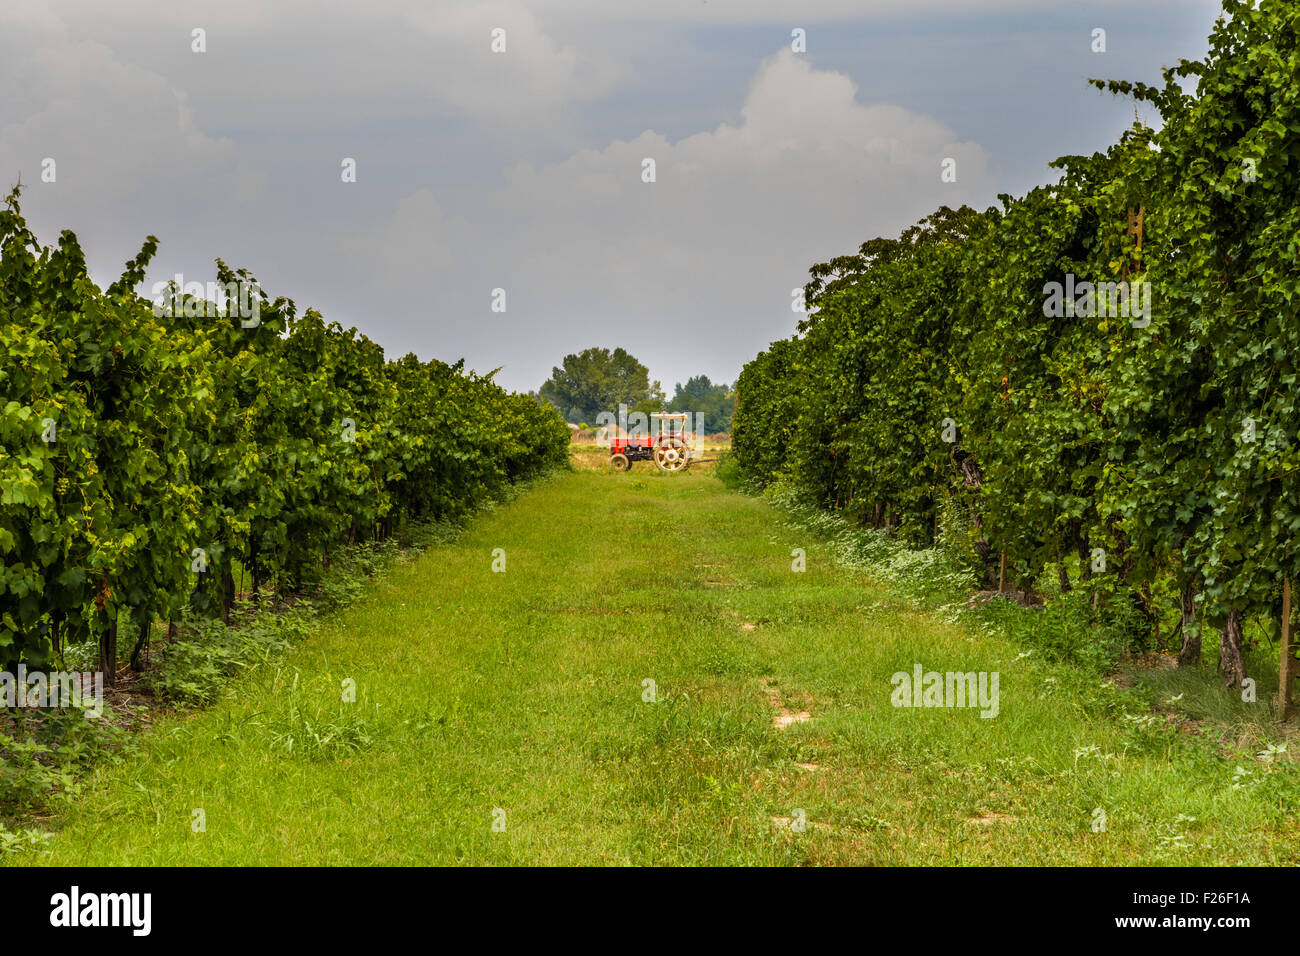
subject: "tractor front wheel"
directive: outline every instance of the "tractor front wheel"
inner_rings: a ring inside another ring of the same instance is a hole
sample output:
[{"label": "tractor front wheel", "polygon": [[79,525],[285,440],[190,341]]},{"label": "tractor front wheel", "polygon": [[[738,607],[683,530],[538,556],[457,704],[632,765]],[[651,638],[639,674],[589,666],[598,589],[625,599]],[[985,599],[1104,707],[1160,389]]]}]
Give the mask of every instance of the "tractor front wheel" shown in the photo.
[{"label": "tractor front wheel", "polygon": [[631,466],[631,462],[627,455],[619,453],[611,456],[610,463],[614,470],[620,472],[626,472],[630,470]]},{"label": "tractor front wheel", "polygon": [[654,460],[660,469],[667,472],[677,472],[686,470],[690,464],[689,451],[681,437],[669,436],[661,439],[654,449]]}]

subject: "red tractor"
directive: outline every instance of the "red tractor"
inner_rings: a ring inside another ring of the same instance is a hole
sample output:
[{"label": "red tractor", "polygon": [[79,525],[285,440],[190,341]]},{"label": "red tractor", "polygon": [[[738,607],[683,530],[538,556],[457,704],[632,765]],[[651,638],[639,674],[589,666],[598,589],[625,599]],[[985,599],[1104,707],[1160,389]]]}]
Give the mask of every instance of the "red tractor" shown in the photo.
[{"label": "red tractor", "polygon": [[685,471],[689,467],[692,457],[692,451],[688,442],[688,428],[691,416],[686,413],[675,414],[663,412],[650,415],[652,434],[615,435],[610,442],[610,463],[614,470],[622,472],[630,470],[633,462],[639,460],[653,460],[660,469],[667,472]]}]

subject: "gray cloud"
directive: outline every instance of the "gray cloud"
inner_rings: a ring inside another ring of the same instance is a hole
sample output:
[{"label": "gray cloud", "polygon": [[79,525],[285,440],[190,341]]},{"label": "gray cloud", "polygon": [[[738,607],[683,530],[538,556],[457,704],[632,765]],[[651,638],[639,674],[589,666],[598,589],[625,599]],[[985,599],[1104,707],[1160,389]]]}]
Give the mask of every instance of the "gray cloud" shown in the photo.
[{"label": "gray cloud", "polygon": [[[747,357],[793,328],[790,295],[812,263],[853,249],[871,235],[892,234],[943,203],[986,205],[1003,188],[1019,188],[1047,156],[1110,139],[1097,125],[1122,126],[1126,105],[1101,103],[1082,87],[1082,68],[1111,75],[1111,61],[1083,59],[1094,14],[1123,12],[1116,45],[1154,61],[1155,23],[1182,8],[1169,0],[1091,0],[1067,13],[1050,0],[997,0],[972,8],[959,0],[708,1],[615,4],[594,0],[371,0],[364,4],[299,0],[207,0],[183,5],[147,0],[53,0],[0,8],[0,179],[24,174],[28,219],[47,242],[63,227],[78,231],[97,279],[109,282],[149,232],[163,239],[151,278],[211,278],[213,257],[253,269],[266,288],[363,330],[394,355],[410,350],[487,369],[503,365],[503,384],[535,388],[564,354],[594,344],[629,347],[667,386],[699,372],[730,381]],[[777,54],[794,26],[809,26],[809,55]],[[1206,0],[1168,33],[1200,35]],[[39,183],[41,160],[58,160],[58,184]],[[342,157],[357,158],[358,183],[340,183]],[[506,28],[508,53],[491,54],[489,30]],[[1057,46],[1075,58],[1059,77],[1049,68]],[[208,53],[190,52],[192,28],[207,29]],[[957,160],[958,182],[940,183],[939,162]],[[506,314],[489,311],[491,291],[507,290]],[[656,160],[657,183],[641,183],[641,161]],[[1020,16],[1035,26],[1024,38],[1006,27]],[[1019,182],[993,181],[1011,162]],[[1021,83],[1017,52],[1036,74]]]},{"label": "gray cloud", "polygon": [[[440,339],[484,367],[510,342],[509,379],[520,384],[541,382],[561,354],[595,343],[626,346],[671,383],[701,368],[720,377],[734,375],[736,356],[751,354],[792,327],[791,290],[804,284],[808,264],[856,247],[866,235],[893,231],[940,205],[988,198],[985,151],[936,121],[896,107],[862,105],[848,76],[818,69],[786,50],[761,64],[740,112],[742,120],[672,142],[652,131],[547,165],[520,164],[507,171],[504,184],[481,198],[476,217],[451,215],[431,188],[403,197],[389,223],[367,236],[340,244],[340,258],[364,261],[363,272],[383,279],[368,293],[393,310],[402,308],[414,286],[426,288],[431,307],[460,317],[455,323],[408,330],[420,345]],[[489,312],[490,291],[505,288],[509,310],[503,315]],[[940,182],[941,161],[956,159],[958,183]],[[655,159],[656,182],[642,182],[642,162]]]}]

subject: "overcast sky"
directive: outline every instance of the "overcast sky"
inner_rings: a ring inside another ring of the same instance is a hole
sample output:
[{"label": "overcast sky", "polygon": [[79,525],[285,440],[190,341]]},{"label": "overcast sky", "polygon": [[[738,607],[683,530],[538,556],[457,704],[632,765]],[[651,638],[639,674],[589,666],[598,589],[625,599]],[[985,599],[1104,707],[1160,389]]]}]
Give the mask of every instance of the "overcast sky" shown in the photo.
[{"label": "overcast sky", "polygon": [[[1087,87],[1086,76],[1158,81],[1160,67],[1202,56],[1219,4],[1210,0],[538,0],[365,0],[114,0],[0,0],[0,177],[6,190],[22,175],[25,213],[41,240],[52,244],[64,227],[78,233],[97,282],[110,283],[149,233],[162,239],[149,279],[212,280],[215,258],[252,270],[266,290],[366,333],[395,358],[409,351],[490,371],[510,389],[536,389],[565,354],[594,345],[628,348],[668,390],[694,373],[730,383],[753,354],[792,332],[791,290],[804,284],[808,267],[879,235],[893,235],[942,204],[987,206],[1053,178],[1046,164],[1059,155],[1105,149],[1134,118],[1134,106]],[[957,182],[941,182],[941,163],[955,159]],[[343,159],[356,160],[356,183],[342,182]],[[1106,53],[1091,52],[1095,28],[1106,30]],[[790,49],[795,28],[806,32],[806,53]],[[492,311],[493,289],[505,289],[505,313]],[[41,182],[45,158],[55,159],[55,182]],[[192,51],[194,29],[205,30],[206,52]],[[495,28],[505,30],[505,52],[491,50]],[[655,160],[655,183],[642,182],[646,158]]]}]

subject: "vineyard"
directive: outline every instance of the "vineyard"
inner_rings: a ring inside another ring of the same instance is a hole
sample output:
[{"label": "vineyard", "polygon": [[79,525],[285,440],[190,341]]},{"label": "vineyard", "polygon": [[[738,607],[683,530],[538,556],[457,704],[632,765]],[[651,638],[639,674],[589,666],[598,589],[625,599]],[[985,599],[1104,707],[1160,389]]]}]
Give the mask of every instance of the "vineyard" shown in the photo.
[{"label": "vineyard", "polygon": [[[399,535],[407,522],[454,520],[519,481],[566,461],[569,429],[550,407],[500,388],[487,376],[410,355],[391,362],[376,343],[286,299],[258,294],[253,321],[234,309],[172,285],[163,307],[135,294],[159,242],[151,236],[117,281],[103,291],[91,281],[75,235],[64,230],[56,247],[41,247],[22,217],[16,189],[0,217],[0,670],[19,662],[44,666],[70,645],[96,640],[107,683],[115,682],[120,634],[135,667],[154,627],[166,621],[173,634],[184,613],[227,617],[236,597],[235,568],[247,575],[253,600],[309,588],[329,564],[332,548]],[[255,279],[218,261],[218,279],[226,289],[256,289]]]},{"label": "vineyard", "polygon": [[[196,889],[187,882],[201,866],[976,866],[950,887],[897,884],[879,897],[899,925],[933,921],[936,897],[952,925],[1016,924],[1024,933],[1076,934],[1157,906],[1174,928],[1250,928],[1250,917],[1286,922],[1283,880],[1253,904],[1240,883],[1138,871],[1111,884],[1005,877],[1011,867],[1294,866],[1300,863],[1300,723],[1294,718],[1300,537],[1300,5],[1294,0],[1225,0],[1202,58],[1165,67],[1154,85],[1104,78],[1077,84],[1097,112],[1059,92],[1107,49],[1103,26],[1085,43],[1079,13],[1014,2],[800,7],[808,29],[744,4],[684,12],[567,18],[561,44],[524,3],[483,14],[403,3],[252,18],[215,8],[186,51],[115,60],[127,30],[49,16],[0,19],[31,50],[12,131],[49,137],[48,179],[0,195],[0,857],[15,910],[52,929],[114,929],[149,936],[154,911],[190,937],[203,914],[260,935],[278,912],[292,931],[422,914],[428,892],[392,893],[373,875],[319,889],[307,879]],[[159,111],[186,136],[138,176],[68,104],[116,73],[156,95],[104,99],[105,126],[138,131]],[[1186,24],[1153,27],[1175,4],[1099,4],[1127,66],[1162,63]],[[156,237],[199,229],[205,245],[238,248],[198,283],[161,266]],[[419,350],[394,359],[366,335],[261,287],[246,261],[312,287],[320,308]],[[1076,129],[1025,132],[1024,117],[1060,98]],[[439,289],[442,316],[414,314],[402,275]],[[325,892],[353,903],[343,920],[301,919]],[[188,872],[89,875],[66,867],[186,867]],[[768,200],[800,189],[801,233]],[[292,64],[293,78],[239,68],[239,56]],[[1015,196],[983,188],[1011,174],[1039,187]],[[780,330],[757,335],[756,312],[780,308]],[[1077,156],[1075,131],[1114,121]],[[380,66],[429,71],[427,90]],[[97,249],[128,235],[103,275]],[[229,200],[194,216],[192,195]]]},{"label": "vineyard", "polygon": [[[941,541],[965,553],[987,588],[1014,589],[1030,604],[1048,593],[1120,626],[1135,649],[1177,648],[1183,665],[1200,661],[1202,633],[1219,632],[1219,667],[1229,688],[1244,686],[1243,641],[1290,636],[1290,584],[1300,571],[1300,409],[1297,405],[1300,293],[1300,11],[1291,3],[1229,0],[1204,59],[1167,68],[1162,87],[1093,79],[1096,87],[1156,109],[1160,128],[1138,122],[1105,153],[1059,159],[1059,181],[987,210],[942,208],[895,239],[873,238],[854,253],[812,267],[798,332],[748,362],[737,384],[734,441],[742,475],[755,485],[788,487],[813,503],[922,547]],[[1290,645],[1283,640],[1283,698],[1289,697]]]}]

